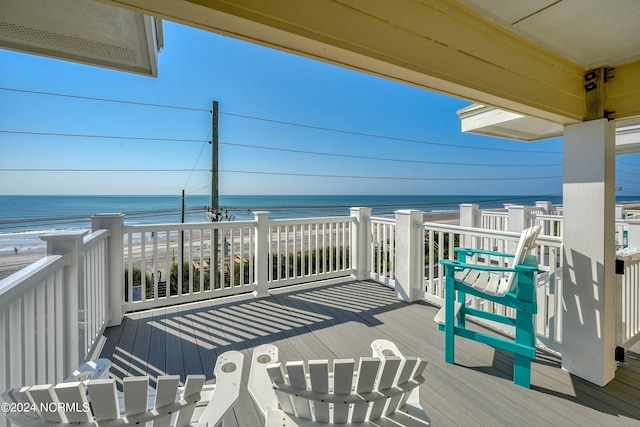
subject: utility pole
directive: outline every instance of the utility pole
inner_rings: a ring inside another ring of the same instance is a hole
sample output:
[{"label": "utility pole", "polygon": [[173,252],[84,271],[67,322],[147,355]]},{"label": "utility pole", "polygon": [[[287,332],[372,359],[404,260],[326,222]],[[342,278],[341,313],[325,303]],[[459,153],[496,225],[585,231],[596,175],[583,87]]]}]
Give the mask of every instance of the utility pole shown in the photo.
[{"label": "utility pole", "polygon": [[219,143],[218,138],[218,101],[212,101],[212,132],[211,130],[212,137],[211,143],[212,147],[212,153],[211,151],[212,159],[211,184],[211,206],[212,212],[216,212],[219,207],[219,197],[218,174],[218,147]]},{"label": "utility pole", "polygon": [[[211,154],[212,152],[211,189],[211,211],[214,215],[212,221],[218,221],[219,197],[218,174],[218,148],[219,144],[218,135],[218,101],[212,101],[212,126],[211,133],[212,137],[211,142],[212,147]],[[220,252],[219,247],[219,233],[218,229],[214,229],[213,234],[213,243],[210,266],[212,274],[210,279],[211,289],[217,288],[216,283],[219,277],[219,266],[218,261]],[[222,283],[218,286],[222,287]],[[222,263],[222,258],[219,263]]]}]

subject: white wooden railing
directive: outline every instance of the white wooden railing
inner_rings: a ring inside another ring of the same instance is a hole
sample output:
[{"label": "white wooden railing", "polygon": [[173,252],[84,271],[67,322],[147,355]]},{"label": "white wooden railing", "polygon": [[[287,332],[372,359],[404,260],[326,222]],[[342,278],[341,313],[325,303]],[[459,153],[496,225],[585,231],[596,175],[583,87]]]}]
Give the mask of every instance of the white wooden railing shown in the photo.
[{"label": "white wooden railing", "polygon": [[482,210],[480,217],[480,227],[484,229],[488,229],[495,230],[504,231],[508,230],[508,210]]},{"label": "white wooden railing", "polygon": [[558,215],[539,214],[535,216],[535,225],[541,225],[541,235],[557,237],[562,237],[563,227],[563,217]]},{"label": "white wooden railing", "polygon": [[[123,230],[124,282],[124,292],[123,303],[125,312],[201,300],[253,291],[257,281],[263,282],[269,288],[348,276],[352,275],[354,271],[350,256],[353,217],[345,217],[275,220],[268,220],[264,235],[258,226],[258,220],[225,222],[126,226]],[[260,277],[256,269],[256,260],[267,260],[266,277]],[[259,245],[259,241],[267,242],[265,250]]]},{"label": "white wooden railing", "polygon": [[617,274],[617,296],[616,300],[617,322],[617,346],[628,348],[640,340],[640,251],[636,250],[623,250],[618,253],[617,259],[624,264],[624,269],[623,274]]},{"label": "white wooden railing", "polygon": [[[268,276],[269,288],[351,276],[354,272],[352,260],[351,237],[355,219],[348,217],[336,217],[301,219],[271,220],[269,227]],[[264,255],[256,253],[256,257]]]},{"label": "white wooden railing", "polygon": [[396,221],[392,218],[371,217],[371,232],[370,259],[369,263],[370,267],[370,278],[378,282],[392,287],[395,285],[396,253]]},{"label": "white wooden railing", "polygon": [[253,291],[254,271],[254,259],[255,221],[235,221],[233,222],[139,225],[127,226],[123,228],[123,253],[124,261],[123,296],[124,311],[126,312],[206,299]]},{"label": "white wooden railing", "polygon": [[47,243],[49,255],[23,269],[0,282],[0,390],[27,384],[60,382],[84,360],[90,356],[107,323],[109,314],[107,299],[107,253],[109,230],[101,230],[84,237],[85,232],[74,232],[50,234],[42,237]]}]

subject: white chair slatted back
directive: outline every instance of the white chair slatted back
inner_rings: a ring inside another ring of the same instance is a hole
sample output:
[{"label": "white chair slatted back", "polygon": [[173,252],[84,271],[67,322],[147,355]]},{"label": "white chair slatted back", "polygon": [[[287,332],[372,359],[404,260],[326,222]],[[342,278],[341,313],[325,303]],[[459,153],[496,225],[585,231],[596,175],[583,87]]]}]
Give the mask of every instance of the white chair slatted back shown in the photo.
[{"label": "white chair slatted back", "polygon": [[[328,360],[312,360],[308,362],[311,390],[314,392],[320,394],[329,394],[329,364]],[[330,408],[328,402],[316,401],[314,405],[315,420],[318,422],[328,423],[330,420]]]},{"label": "white chair slatted back", "polygon": [[[60,401],[56,394],[54,386],[50,384],[46,385],[38,385],[26,388],[26,393],[36,405],[38,407],[54,404],[59,404]],[[38,413],[42,419],[51,422],[66,422],[66,419],[61,411],[42,411]]]},{"label": "white chair slatted back", "polygon": [[[273,384],[285,384],[285,377],[283,373],[281,363],[275,363],[267,366],[267,370],[269,374],[270,379]],[[275,392],[280,406],[284,412],[288,414],[295,415],[295,411],[289,395],[281,390],[276,388]]]},{"label": "white chair slatted back", "polygon": [[[303,361],[295,361],[293,362],[287,362],[285,366],[287,372],[288,382],[291,386],[301,390],[307,390],[306,377],[306,370]],[[309,400],[301,397],[293,396],[291,399],[296,411],[296,415],[300,418],[310,420],[312,419],[310,404]]]},{"label": "white chair slatted back", "polygon": [[124,412],[126,416],[138,415],[147,411],[148,409],[148,401],[149,379],[148,377],[125,377],[123,380],[124,406]]},{"label": "white chair slatted back", "polygon": [[[361,394],[367,394],[372,392],[375,387],[381,362],[380,358],[366,357],[362,357],[359,362],[358,371],[355,389],[356,393]],[[367,420],[367,413],[371,404],[368,402],[364,401],[360,403],[356,403],[353,405],[352,422],[361,422]]]},{"label": "white chair slatted back", "polygon": [[184,390],[182,396],[182,400],[193,404],[184,408],[179,412],[175,423],[175,427],[185,427],[189,425],[197,404],[200,399],[200,393],[205,383],[205,376],[201,375],[194,375],[192,376],[188,376],[184,387]]},{"label": "white chair slatted back", "polygon": [[408,358],[388,356],[382,359],[374,357],[362,357],[358,363],[358,370],[354,373],[355,362],[351,360],[334,361],[334,373],[329,372],[329,362],[325,360],[310,361],[308,372],[303,361],[289,362],[283,367],[281,363],[270,364],[267,368],[271,381],[275,386],[275,390],[283,412],[302,419],[325,423],[355,423],[376,420],[396,412],[407,400],[409,394],[424,381],[422,375],[427,363],[415,357]]},{"label": "white chair slatted back", "polygon": [[91,381],[86,385],[91,399],[92,410],[96,421],[101,421],[117,419],[120,415],[120,411],[118,395],[115,381],[111,379],[104,379]]},{"label": "white chair slatted back", "polygon": [[90,412],[85,390],[83,384],[79,382],[73,382],[71,383],[61,383],[55,386],[55,391],[60,401],[65,403],[65,405],[57,410],[63,409],[63,413],[69,423],[86,423],[92,421],[93,419],[91,412]]},{"label": "white chair slatted back", "polygon": [[[355,361],[352,359],[340,359],[334,360],[333,373],[333,393],[340,396],[350,394],[353,386]],[[333,413],[334,423],[346,423],[348,420],[350,404],[339,402],[334,404]]]},{"label": "white chair slatted back", "polygon": [[[170,375],[166,376],[159,376],[157,380],[156,398],[155,400],[154,407],[156,410],[176,401],[176,395],[178,390],[180,378],[178,375]],[[153,427],[168,427],[171,423],[171,414],[154,419]]]}]

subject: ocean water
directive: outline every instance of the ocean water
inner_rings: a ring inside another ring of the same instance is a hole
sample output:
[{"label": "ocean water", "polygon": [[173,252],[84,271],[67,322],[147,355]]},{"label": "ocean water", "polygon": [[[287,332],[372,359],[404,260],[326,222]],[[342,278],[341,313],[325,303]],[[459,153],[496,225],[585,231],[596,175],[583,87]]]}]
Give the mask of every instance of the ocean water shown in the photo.
[{"label": "ocean water", "polygon": [[[90,229],[90,216],[97,213],[125,213],[125,224],[163,223],[179,223],[181,219],[181,196],[0,196],[0,254],[13,253],[16,247],[21,253],[45,250],[45,245],[38,237],[44,233],[62,229]],[[220,206],[227,211],[228,218],[239,220],[253,219],[255,211],[270,211],[270,218],[303,218],[319,216],[348,215],[350,207],[359,206],[371,207],[374,215],[387,216],[399,209],[418,209],[428,212],[458,211],[460,203],[478,203],[482,208],[502,207],[504,203],[532,205],[538,200],[545,200],[561,205],[561,196],[375,196],[368,195],[310,196],[275,195],[271,196],[231,196],[220,196]],[[203,210],[210,202],[209,196],[192,195],[185,198],[185,222],[198,222],[208,220]]]}]

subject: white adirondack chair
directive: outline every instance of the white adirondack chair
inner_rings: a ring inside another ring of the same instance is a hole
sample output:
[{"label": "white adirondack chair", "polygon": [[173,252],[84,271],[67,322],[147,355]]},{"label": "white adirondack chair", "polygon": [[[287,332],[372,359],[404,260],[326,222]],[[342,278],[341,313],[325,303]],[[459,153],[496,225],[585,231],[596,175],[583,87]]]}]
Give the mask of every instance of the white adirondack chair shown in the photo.
[{"label": "white adirondack chair", "polygon": [[157,377],[157,389],[149,391],[149,377],[124,377],[123,382],[123,393],[118,393],[114,379],[63,382],[57,385],[37,385],[12,389],[1,394],[4,400],[21,408],[32,407],[36,412],[26,411],[9,412],[5,414],[12,423],[26,427],[95,427],[135,426],[153,422],[153,427],[219,426],[223,424],[226,415],[238,399],[244,358],[242,352],[228,351],[218,357],[214,371],[216,378],[216,385],[205,385],[205,375],[191,375],[187,377],[184,387],[179,387],[180,377],[175,375]]},{"label": "white adirondack chair", "polygon": [[385,425],[418,426],[430,425],[430,421],[419,403],[418,386],[425,381],[422,374],[428,362],[415,357],[404,357],[393,343],[385,340],[377,340],[372,343],[374,357],[362,357],[357,362],[353,359],[334,360],[331,371],[329,360],[312,360],[306,363],[302,361],[278,363],[278,348],[272,344],[262,345],[254,349],[248,387],[250,394],[265,416],[265,426],[308,426],[342,424],[349,423],[360,426],[381,426]]}]

